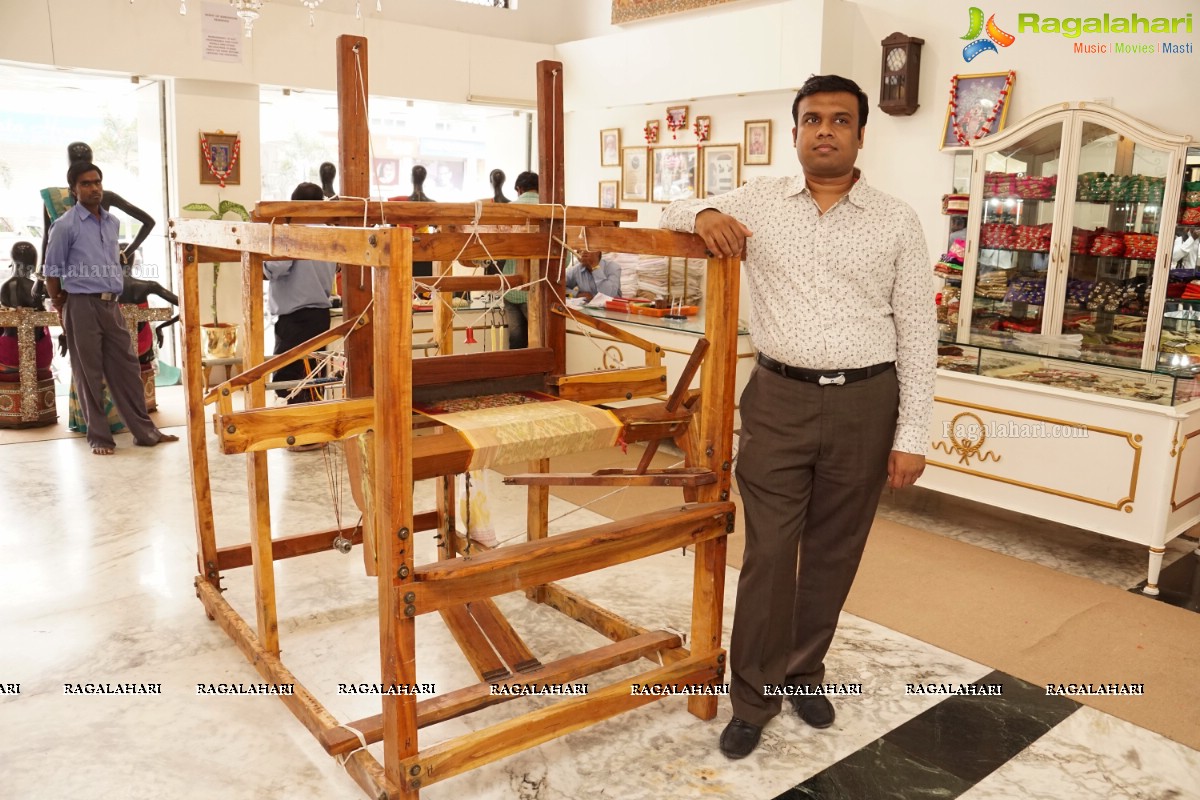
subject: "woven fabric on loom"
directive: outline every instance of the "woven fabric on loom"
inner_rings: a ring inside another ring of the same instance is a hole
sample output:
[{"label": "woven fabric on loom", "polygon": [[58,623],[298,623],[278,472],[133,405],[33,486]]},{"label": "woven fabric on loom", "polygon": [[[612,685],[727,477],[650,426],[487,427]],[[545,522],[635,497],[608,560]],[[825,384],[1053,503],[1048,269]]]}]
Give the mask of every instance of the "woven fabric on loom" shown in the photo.
[{"label": "woven fabric on loom", "polygon": [[520,392],[467,398],[414,405],[414,410],[461,433],[473,447],[469,469],[478,469],[605,448],[615,445],[622,426],[611,412],[534,392]]}]

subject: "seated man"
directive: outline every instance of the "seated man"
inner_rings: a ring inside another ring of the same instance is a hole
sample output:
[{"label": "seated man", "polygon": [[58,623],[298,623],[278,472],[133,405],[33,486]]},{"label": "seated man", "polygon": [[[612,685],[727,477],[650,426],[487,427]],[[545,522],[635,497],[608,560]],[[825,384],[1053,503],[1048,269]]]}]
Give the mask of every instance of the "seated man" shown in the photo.
[{"label": "seated man", "polygon": [[568,268],[566,275],[566,287],[572,295],[590,299],[599,292],[611,297],[619,297],[621,286],[621,267],[612,257],[604,257],[600,251],[585,251],[578,254],[576,263]]}]

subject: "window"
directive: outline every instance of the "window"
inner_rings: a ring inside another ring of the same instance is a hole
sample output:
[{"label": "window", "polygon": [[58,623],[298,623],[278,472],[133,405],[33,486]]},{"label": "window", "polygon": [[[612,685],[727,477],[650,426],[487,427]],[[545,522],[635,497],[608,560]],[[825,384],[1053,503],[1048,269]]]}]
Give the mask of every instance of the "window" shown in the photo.
[{"label": "window", "polygon": [[[511,185],[517,174],[529,168],[530,112],[508,108],[405,100],[391,97],[370,97],[371,199],[409,196],[412,190],[412,168],[420,164],[428,173],[422,190],[435,202],[467,202],[493,196],[489,173],[498,167],[507,174],[506,194],[513,195]],[[291,89],[286,96],[278,87],[261,90],[262,190],[263,199],[288,199],[297,184],[304,181],[319,182],[319,167],[322,162],[338,162],[336,97],[333,93]],[[340,180],[335,180],[335,188],[341,190]]]}]

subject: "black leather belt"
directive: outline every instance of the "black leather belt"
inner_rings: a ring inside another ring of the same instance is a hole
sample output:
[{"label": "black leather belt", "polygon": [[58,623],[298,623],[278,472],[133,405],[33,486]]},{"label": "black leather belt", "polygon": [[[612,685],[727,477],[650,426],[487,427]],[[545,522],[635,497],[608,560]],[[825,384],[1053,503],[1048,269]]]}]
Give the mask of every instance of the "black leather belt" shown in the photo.
[{"label": "black leather belt", "polygon": [[72,295],[77,296],[98,298],[103,301],[117,301],[121,292],[83,293],[77,293],[71,292],[68,296]]},{"label": "black leather belt", "polygon": [[894,362],[886,362],[861,368],[842,370],[812,370],[786,365],[762,354],[758,354],[756,362],[764,368],[788,378],[817,384],[823,386],[848,384],[878,375],[894,368]]}]

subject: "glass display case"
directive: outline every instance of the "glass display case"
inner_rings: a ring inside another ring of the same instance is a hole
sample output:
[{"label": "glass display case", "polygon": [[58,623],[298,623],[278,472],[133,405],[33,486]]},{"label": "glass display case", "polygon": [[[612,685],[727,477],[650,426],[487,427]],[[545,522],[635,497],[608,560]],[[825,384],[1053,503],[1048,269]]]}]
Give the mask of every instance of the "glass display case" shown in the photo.
[{"label": "glass display case", "polygon": [[951,372],[981,375],[1013,381],[1037,384],[1084,393],[1145,402],[1166,406],[1177,406],[1200,397],[1200,383],[1194,373],[1169,374],[1132,368],[1119,368],[1084,363],[1078,360],[1016,352],[1008,349],[942,343],[938,350],[938,367]]},{"label": "glass display case", "polygon": [[1156,344],[1162,326],[1176,215],[1163,211],[1180,203],[1189,138],[1163,132],[1107,107],[1076,102],[1045,109],[974,149],[967,250],[962,272],[956,338],[957,342],[1128,368],[1154,369],[1159,361]]},{"label": "glass display case", "polygon": [[1200,148],[1189,148],[1183,170],[1183,180],[1177,212],[1175,234],[1171,246],[1165,303],[1158,352],[1158,368],[1171,370],[1200,368],[1200,274],[1197,270],[1200,265]]}]

